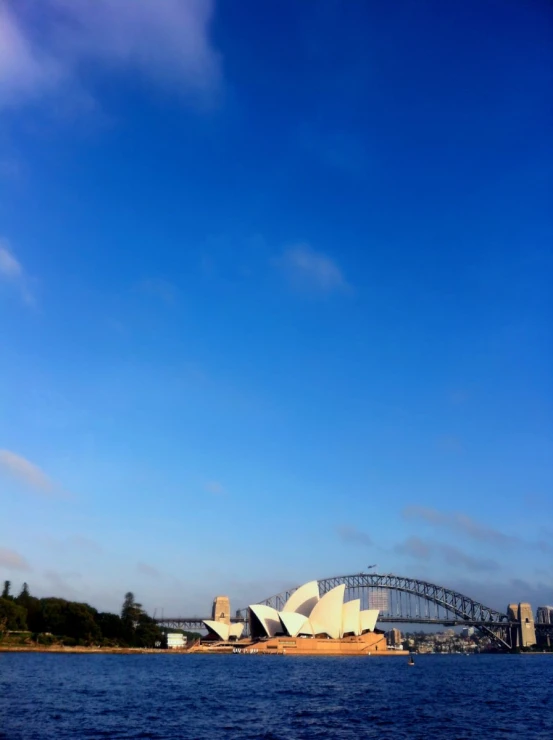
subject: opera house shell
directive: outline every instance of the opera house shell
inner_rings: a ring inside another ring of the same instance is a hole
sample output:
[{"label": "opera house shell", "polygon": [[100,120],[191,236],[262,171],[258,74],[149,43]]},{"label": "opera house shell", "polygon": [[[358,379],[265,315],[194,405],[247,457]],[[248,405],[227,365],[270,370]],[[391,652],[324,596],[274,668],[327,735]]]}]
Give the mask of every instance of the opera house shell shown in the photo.
[{"label": "opera house shell", "polygon": [[[256,604],[249,606],[250,639],[248,644],[258,652],[268,652],[308,654],[361,654],[373,652],[387,653],[384,634],[376,629],[379,609],[362,610],[360,599],[344,602],[345,585],[340,585],[320,596],[318,582],[312,581],[294,591],[280,612],[268,605]],[[227,624],[209,620],[204,623],[212,637],[217,637],[222,640],[240,639],[243,624]]]}]

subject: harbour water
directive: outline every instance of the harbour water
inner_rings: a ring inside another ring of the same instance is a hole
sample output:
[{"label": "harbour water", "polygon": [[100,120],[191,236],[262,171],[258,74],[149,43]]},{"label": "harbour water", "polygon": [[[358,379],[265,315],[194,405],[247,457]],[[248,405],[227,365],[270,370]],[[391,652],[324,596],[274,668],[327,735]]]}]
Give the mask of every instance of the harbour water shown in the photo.
[{"label": "harbour water", "polygon": [[415,656],[415,667],[408,667],[407,658],[314,658],[263,656],[27,654],[0,653],[0,740],[73,740],[84,738],[175,740],[211,740],[218,738],[262,740],[305,740],[318,738],[400,740],[462,740],[473,738],[492,740],[553,740],[553,655],[487,655]]}]

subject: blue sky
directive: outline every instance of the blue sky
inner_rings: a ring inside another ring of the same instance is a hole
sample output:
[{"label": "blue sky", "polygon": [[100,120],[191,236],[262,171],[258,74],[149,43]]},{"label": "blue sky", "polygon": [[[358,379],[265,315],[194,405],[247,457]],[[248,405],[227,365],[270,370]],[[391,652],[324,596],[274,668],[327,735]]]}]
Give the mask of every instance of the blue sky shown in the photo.
[{"label": "blue sky", "polygon": [[116,609],[130,588],[149,609],[205,614],[216,593],[229,593],[233,609],[309,579],[359,571],[376,562],[380,571],[426,578],[502,607],[510,600],[553,601],[553,422],[551,304],[553,253],[551,116],[552,48],[551,4],[484,0],[444,3],[255,2],[46,0],[42,3],[0,1],[0,298],[0,575],[37,593],[86,600],[100,608]]}]

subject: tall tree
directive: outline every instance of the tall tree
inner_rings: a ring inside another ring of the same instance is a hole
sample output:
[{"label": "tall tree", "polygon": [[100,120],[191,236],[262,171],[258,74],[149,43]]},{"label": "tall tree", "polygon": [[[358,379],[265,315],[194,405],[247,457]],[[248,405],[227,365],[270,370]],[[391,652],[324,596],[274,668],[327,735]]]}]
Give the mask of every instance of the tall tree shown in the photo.
[{"label": "tall tree", "polygon": [[121,619],[123,626],[124,635],[127,642],[131,645],[135,644],[136,630],[140,621],[141,615],[143,614],[142,605],[136,602],[133,592],[127,592],[125,595],[121,613]]},{"label": "tall tree", "polygon": [[28,584],[24,583],[21,591],[14,601],[25,609],[27,612],[27,623],[30,630],[34,632],[38,632],[43,631],[40,600],[30,595]]},{"label": "tall tree", "polygon": [[10,597],[11,582],[9,580],[5,580],[7,581],[4,581],[4,585],[2,593],[1,598],[5,599],[9,599]]},{"label": "tall tree", "polygon": [[160,629],[153,619],[144,612],[142,612],[135,633],[135,646],[138,647],[154,648],[162,644],[164,636]]},{"label": "tall tree", "polygon": [[121,613],[121,618],[126,623],[131,623],[135,628],[142,613],[142,605],[136,602],[133,592],[127,592],[125,595]]}]

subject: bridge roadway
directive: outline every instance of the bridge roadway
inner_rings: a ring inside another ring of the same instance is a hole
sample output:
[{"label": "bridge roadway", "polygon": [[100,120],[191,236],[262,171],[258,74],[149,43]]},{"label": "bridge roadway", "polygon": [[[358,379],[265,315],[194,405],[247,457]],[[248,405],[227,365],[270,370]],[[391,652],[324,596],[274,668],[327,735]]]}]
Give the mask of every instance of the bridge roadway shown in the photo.
[{"label": "bridge roadway", "polygon": [[[441,619],[418,617],[398,617],[386,616],[378,618],[378,623],[388,623],[393,624],[397,623],[445,626],[454,626],[497,627],[497,622],[490,621],[486,622],[470,620],[463,620],[459,619],[455,620],[445,618]],[[197,617],[171,617],[155,618],[154,620],[158,625],[162,626],[188,630],[206,629],[202,626],[205,620],[210,620],[212,616],[203,618]],[[231,623],[246,623],[248,619],[242,618],[231,618]],[[501,625],[507,627],[514,627],[519,625],[515,622],[506,622]],[[543,625],[535,624],[536,628],[541,627],[550,627],[553,631],[553,625]]]}]

